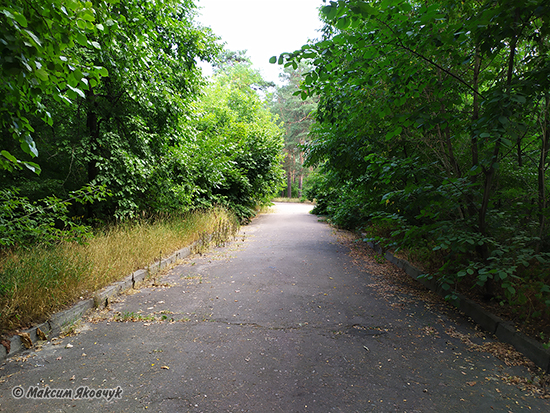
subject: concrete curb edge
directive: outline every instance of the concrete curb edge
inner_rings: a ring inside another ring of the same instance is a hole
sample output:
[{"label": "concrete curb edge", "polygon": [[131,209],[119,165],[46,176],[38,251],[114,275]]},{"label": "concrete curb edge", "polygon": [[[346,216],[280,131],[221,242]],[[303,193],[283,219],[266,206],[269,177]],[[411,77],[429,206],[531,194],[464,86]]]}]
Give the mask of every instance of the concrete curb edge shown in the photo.
[{"label": "concrete curb edge", "polygon": [[[179,250],[167,257],[155,262],[144,269],[138,270],[127,276],[122,280],[114,283],[94,293],[92,298],[80,301],[69,308],[60,312],[54,314],[45,322],[30,329],[22,331],[18,334],[13,335],[9,340],[8,344],[3,342],[0,346],[0,361],[33,347],[35,342],[40,339],[38,330],[43,333],[49,338],[59,335],[65,327],[72,324],[84,316],[86,313],[94,308],[105,307],[108,305],[110,300],[123,292],[134,287],[137,282],[143,281],[146,277],[154,274],[166,267],[193,254],[202,247],[209,244],[213,237],[211,233],[206,240],[197,241],[190,245]],[[25,338],[22,339],[21,335],[25,336],[28,335],[31,347],[27,347],[24,342]]]},{"label": "concrete curb edge", "polygon": [[[520,332],[510,323],[494,315],[475,302],[457,293],[457,299],[452,302],[453,305],[470,318],[484,330],[494,335],[503,342],[510,344],[546,372],[550,374],[550,350],[544,348],[542,344]],[[381,246],[372,242],[366,242],[370,247],[378,253],[384,256],[387,260],[403,270],[411,277],[429,289],[442,296],[446,295],[435,279],[417,278],[424,273],[406,261],[396,257],[388,251],[384,251]]]}]

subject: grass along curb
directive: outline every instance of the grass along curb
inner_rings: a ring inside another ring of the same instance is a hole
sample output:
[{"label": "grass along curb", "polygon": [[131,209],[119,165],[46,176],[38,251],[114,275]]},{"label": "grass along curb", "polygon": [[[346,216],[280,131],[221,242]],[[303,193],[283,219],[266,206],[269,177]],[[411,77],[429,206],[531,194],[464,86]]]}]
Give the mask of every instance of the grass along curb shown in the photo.
[{"label": "grass along curb", "polygon": [[106,307],[112,299],[123,292],[135,287],[136,283],[156,274],[167,267],[193,254],[203,252],[217,236],[213,233],[203,237],[189,246],[182,248],[169,256],[154,263],[143,269],[135,271],[120,281],[111,284],[94,293],[92,298],[82,300],[67,309],[54,314],[44,323],[18,333],[9,338],[0,341],[0,361],[27,350],[32,349],[37,342],[50,340],[62,333],[66,328],[79,320],[92,309]]}]

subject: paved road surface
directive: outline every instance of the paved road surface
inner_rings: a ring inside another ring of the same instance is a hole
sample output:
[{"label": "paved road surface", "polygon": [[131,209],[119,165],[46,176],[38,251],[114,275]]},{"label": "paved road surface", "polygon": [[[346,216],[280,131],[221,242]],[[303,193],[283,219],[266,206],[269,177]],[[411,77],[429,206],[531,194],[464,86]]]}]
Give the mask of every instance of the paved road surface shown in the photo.
[{"label": "paved road surface", "polygon": [[[276,213],[262,215],[242,230],[236,242],[224,248],[219,248],[176,267],[154,287],[144,288],[114,304],[104,320],[85,324],[80,334],[44,346],[42,350],[18,361],[9,361],[1,367],[0,412],[80,412],[89,411],[122,412],[316,412],[550,412],[550,401],[528,396],[516,386],[506,384],[499,377],[505,375],[527,374],[523,367],[509,367],[487,353],[472,352],[458,339],[445,334],[444,330],[450,326],[480,342],[468,322],[447,313],[439,313],[414,300],[396,305],[377,294],[371,285],[376,280],[355,266],[329,226],[308,213],[310,206],[298,204],[277,204]],[[89,397],[104,389],[122,389],[110,399],[16,399],[11,395],[17,385],[26,393],[50,388],[76,390],[87,385]]]}]

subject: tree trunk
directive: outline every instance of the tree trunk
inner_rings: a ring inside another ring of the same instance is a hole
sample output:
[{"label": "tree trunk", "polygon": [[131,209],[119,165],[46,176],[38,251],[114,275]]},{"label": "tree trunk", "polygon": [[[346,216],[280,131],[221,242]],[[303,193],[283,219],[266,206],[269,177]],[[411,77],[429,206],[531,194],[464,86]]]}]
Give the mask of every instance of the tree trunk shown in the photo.
[{"label": "tree trunk", "polygon": [[87,114],[87,126],[90,137],[90,153],[92,154],[91,158],[88,162],[88,182],[92,182],[96,179],[98,174],[98,170],[96,164],[96,160],[94,155],[97,155],[97,151],[99,140],[99,134],[97,118],[97,114],[93,110],[89,110]]},{"label": "tree trunk", "polygon": [[550,145],[549,138],[549,130],[548,132],[549,120],[550,96],[548,92],[545,95],[545,102],[543,107],[544,113],[541,127],[542,131],[541,138],[542,136],[542,144],[538,170],[538,195],[539,229],[539,238],[541,238],[537,243],[536,248],[536,253],[540,252],[542,241],[542,237],[545,233],[546,219],[546,209],[548,203],[546,193],[546,164]]},{"label": "tree trunk", "polygon": [[[87,165],[87,171],[88,183],[92,183],[97,178],[98,174],[97,161],[96,159],[98,155],[99,147],[99,124],[97,114],[95,111],[95,97],[91,88],[86,93],[87,100],[90,102],[86,116],[86,125],[90,139],[89,148],[90,159]],[[92,203],[87,203],[86,210],[86,214],[88,218],[93,217]]]},{"label": "tree trunk", "polygon": [[299,195],[300,199],[302,197],[303,181],[303,153],[304,152],[300,151],[299,156],[300,161],[299,168],[300,166],[299,173],[299,180],[298,184],[299,190]]},{"label": "tree trunk", "polygon": [[[481,234],[486,235],[486,215],[491,194],[491,188],[495,173],[495,169],[494,165],[498,162],[502,140],[500,136],[495,143],[492,156],[490,162],[490,166],[485,171],[485,180],[484,189],[481,208],[479,212],[479,225]],[[510,52],[508,60],[507,76],[506,81],[506,92],[505,99],[510,99],[512,78],[513,76],[513,69],[518,37],[515,33],[510,43]]]},{"label": "tree trunk", "polygon": [[[473,87],[474,91],[473,96],[473,102],[472,125],[479,119],[479,97],[478,93],[479,87],[479,78],[481,67],[481,58],[479,55],[477,45],[474,60]],[[479,164],[479,152],[477,135],[473,132],[471,140],[472,167],[477,167]],[[471,193],[467,193],[467,206],[468,214],[472,217],[477,214],[474,197]],[[477,182],[477,175],[473,174],[471,178],[472,185]]]},{"label": "tree trunk", "polygon": [[287,198],[291,198],[292,190],[292,179],[291,172],[290,169],[287,173]]},{"label": "tree trunk", "polygon": [[[488,207],[492,192],[493,181],[496,174],[495,164],[499,163],[498,162],[503,137],[499,136],[495,143],[490,161],[489,167],[484,169],[485,179],[481,207],[479,211],[478,221],[479,225],[479,230],[482,235],[487,235],[487,217]],[[510,43],[510,51],[508,59],[507,76],[506,74],[505,100],[510,100],[514,64],[518,35],[515,31]],[[495,296],[494,285],[494,279],[488,278],[485,287],[486,296],[491,298]],[[487,262],[490,252],[487,244],[485,242],[481,247],[482,259]],[[516,10],[516,24],[520,13]]]},{"label": "tree trunk", "polygon": [[90,139],[89,150],[91,158],[88,162],[87,168],[88,170],[88,182],[91,183],[97,178],[98,172],[95,159],[98,154],[99,136],[99,127],[97,115],[95,111],[95,96],[91,87],[86,93],[86,100],[88,101],[88,105],[86,117],[86,126]]}]

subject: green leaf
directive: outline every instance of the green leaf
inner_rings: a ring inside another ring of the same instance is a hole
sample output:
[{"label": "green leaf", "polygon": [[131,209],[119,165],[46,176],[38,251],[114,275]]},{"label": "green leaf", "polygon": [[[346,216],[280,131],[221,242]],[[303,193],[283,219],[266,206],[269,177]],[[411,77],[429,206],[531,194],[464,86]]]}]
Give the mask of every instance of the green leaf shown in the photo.
[{"label": "green leaf", "polygon": [[382,9],[388,8],[390,6],[394,5],[396,2],[396,0],[383,0],[380,4],[379,8]]},{"label": "green leaf", "polygon": [[340,30],[344,30],[349,27],[351,22],[349,16],[342,16],[336,23],[336,27]]},{"label": "green leaf", "polygon": [[514,145],[509,139],[503,138],[501,140],[503,145],[508,147],[512,147]]},{"label": "green leaf", "polygon": [[269,63],[274,64],[277,62],[277,58],[276,56],[272,56],[269,60]]},{"label": "green leaf", "polygon": [[77,33],[75,37],[77,42],[82,46],[86,46],[88,45],[88,41],[86,36],[82,33]]},{"label": "green leaf", "polygon": [[2,155],[7,159],[12,162],[14,163],[18,163],[18,161],[12,154],[5,150],[2,150],[0,153]]},{"label": "green leaf", "polygon": [[331,20],[336,16],[338,9],[337,7],[329,5],[322,8],[321,11],[327,18],[329,20]]},{"label": "green leaf", "polygon": [[43,81],[47,81],[49,77],[48,73],[42,68],[35,70],[35,72],[36,76]]},{"label": "green leaf", "polygon": [[395,136],[400,135],[402,132],[402,127],[398,126],[400,127],[398,127],[392,131],[388,132],[385,137],[386,140],[390,140]]},{"label": "green leaf", "polygon": [[78,82],[83,78],[83,74],[81,70],[78,68],[76,68],[73,72],[72,74],[77,82]]},{"label": "green leaf", "polygon": [[42,45],[39,38],[32,32],[29,30],[25,29],[25,31],[38,46],[41,47]]},{"label": "green leaf", "polygon": [[369,4],[363,2],[359,4],[359,7],[360,11],[363,16],[368,17],[372,15],[374,16],[378,15],[378,10]]},{"label": "green leaf", "polygon": [[75,11],[78,7],[79,6],[77,1],[73,0],[67,0],[65,3],[65,4],[70,10]]},{"label": "green leaf", "polygon": [[23,15],[16,11],[14,11],[13,18],[23,27],[27,27],[28,25],[28,23],[26,19]]},{"label": "green leaf", "polygon": [[38,152],[35,143],[30,135],[26,135],[24,140],[25,141],[21,142],[21,147],[23,151],[30,155],[34,157],[38,156]]},{"label": "green leaf", "polygon": [[41,168],[38,164],[31,162],[22,162],[23,165],[30,170],[36,174],[39,175],[41,174]]},{"label": "green leaf", "polygon": [[71,85],[67,85],[70,90],[71,90],[80,96],[80,97],[85,98],[85,96],[84,92],[80,89],[76,87],[72,87]]},{"label": "green leaf", "polygon": [[526,98],[524,96],[520,95],[512,95],[511,98],[511,100],[516,102],[522,104],[526,103]]},{"label": "green leaf", "polygon": [[91,22],[95,20],[95,18],[91,12],[90,11],[86,11],[81,15],[82,19],[83,19]]},{"label": "green leaf", "polygon": [[15,20],[15,16],[8,10],[4,10],[6,9],[2,10],[2,13],[7,17],[13,19],[11,20]]},{"label": "green leaf", "polygon": [[108,77],[109,75],[108,70],[104,67],[100,67],[96,66],[95,69],[97,69],[100,75],[104,77]]}]

